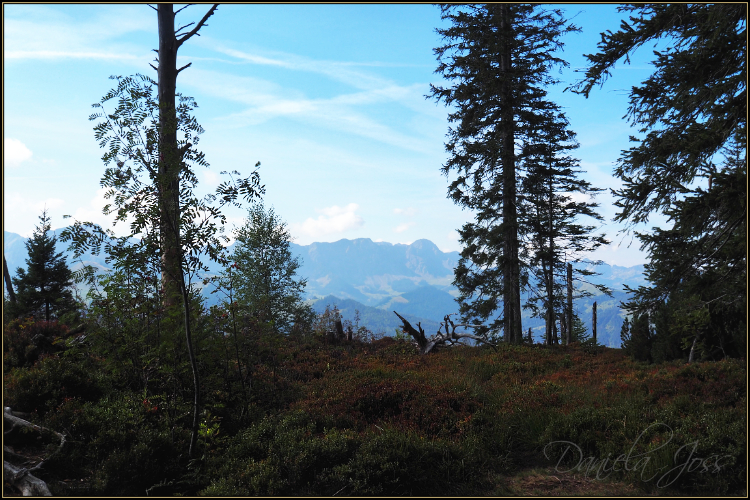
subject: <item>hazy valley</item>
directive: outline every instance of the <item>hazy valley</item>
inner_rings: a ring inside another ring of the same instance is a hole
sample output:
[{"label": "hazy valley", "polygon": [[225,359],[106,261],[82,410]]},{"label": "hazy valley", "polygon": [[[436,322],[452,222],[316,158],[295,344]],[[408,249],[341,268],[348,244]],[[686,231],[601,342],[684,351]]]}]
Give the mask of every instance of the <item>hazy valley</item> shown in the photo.
[{"label": "hazy valley", "polygon": [[[392,311],[397,311],[415,324],[419,321],[428,334],[434,333],[445,315],[459,312],[455,298],[459,293],[452,284],[453,271],[459,260],[459,252],[443,252],[429,240],[418,240],[409,245],[378,242],[362,238],[353,240],[343,239],[336,242],[303,245],[291,244],[291,250],[301,263],[297,274],[307,279],[306,296],[317,312],[322,312],[327,305],[336,306],[342,313],[343,318],[353,321],[357,309],[360,314],[360,323],[375,332],[392,336],[401,323]],[[597,329],[599,342],[610,347],[620,347],[619,331],[625,315],[619,308],[620,301],[628,300],[623,285],[635,287],[646,283],[643,274],[643,266],[625,267],[603,264],[589,268],[601,274],[590,279],[594,283],[606,285],[613,290],[613,298],[598,294],[592,297],[579,299],[574,302],[574,309],[591,333],[593,301],[597,302]],[[4,252],[12,275],[18,266],[25,267],[26,251],[24,243],[26,239],[16,233],[4,232]],[[524,333],[531,327],[534,340],[541,341],[545,322],[540,318],[531,318],[529,311],[523,310]],[[104,255],[85,254],[82,258],[83,263],[93,265],[101,269],[108,268]],[[66,254],[71,269],[78,269],[82,264],[73,261],[66,244],[58,241],[57,251]],[[219,297],[205,292],[209,304],[218,303]],[[219,272],[220,268],[215,263],[209,263],[210,272]]]}]

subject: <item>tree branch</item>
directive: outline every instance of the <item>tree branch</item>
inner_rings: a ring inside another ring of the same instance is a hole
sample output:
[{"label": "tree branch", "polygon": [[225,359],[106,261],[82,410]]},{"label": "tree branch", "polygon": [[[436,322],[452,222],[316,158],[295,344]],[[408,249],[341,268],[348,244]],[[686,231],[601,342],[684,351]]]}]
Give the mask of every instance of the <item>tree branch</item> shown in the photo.
[{"label": "tree branch", "polygon": [[176,73],[178,74],[183,70],[191,66],[192,62],[178,69]]},{"label": "tree branch", "polygon": [[[426,338],[420,323],[417,324],[419,330],[414,329],[412,325],[404,318],[395,311],[392,311],[402,320],[404,327],[404,331],[410,334],[415,339],[421,355],[429,353],[435,346],[445,344],[447,341],[453,344],[462,339],[469,338],[489,345],[496,349],[495,344],[491,343],[485,338],[477,335],[466,333],[456,333],[455,331],[458,326],[478,327],[481,325],[455,325],[450,319],[451,314],[445,316],[444,321],[438,330],[437,334],[429,339]],[[441,333],[444,324],[447,332]]]},{"label": "tree branch", "polygon": [[208,18],[212,15],[218,7],[219,4],[214,4],[208,12],[204,16],[199,22],[194,29],[187,34],[180,38],[176,40],[176,50],[186,41],[191,37],[196,34],[199,30],[205,23]]},{"label": "tree branch", "polygon": [[179,33],[179,32],[188,27],[191,25],[196,24],[193,22],[189,23],[188,24],[181,27],[176,30],[175,33],[176,37]]},{"label": "tree branch", "polygon": [[194,4],[187,3],[184,7],[183,7],[179,9],[175,12],[175,15],[181,11]]}]

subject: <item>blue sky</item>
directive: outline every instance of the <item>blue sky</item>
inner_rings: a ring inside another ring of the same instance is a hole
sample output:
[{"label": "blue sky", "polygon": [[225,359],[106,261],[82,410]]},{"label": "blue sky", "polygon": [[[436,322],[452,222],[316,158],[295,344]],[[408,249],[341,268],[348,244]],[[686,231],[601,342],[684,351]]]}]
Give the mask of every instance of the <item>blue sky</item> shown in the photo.
[{"label": "blue sky", "polygon": [[[457,229],[474,216],[446,199],[448,180],[439,170],[447,158],[444,149],[448,108],[425,98],[431,83],[446,84],[433,70],[438,66],[432,49],[442,43],[434,29],[442,24],[439,9],[429,5],[221,5],[199,34],[180,47],[178,65],[193,64],[178,76],[177,91],[195,98],[200,107],[194,113],[205,130],[199,145],[212,169],[197,169],[202,192],[212,192],[220,181],[220,170],[236,170],[248,174],[258,160],[266,201],[286,222],[297,244],[362,237],[402,244],[426,237],[445,251],[460,250]],[[4,82],[3,229],[30,237],[45,205],[55,228],[69,224],[62,214],[110,226],[101,209],[105,202],[99,183],[104,167],[89,119],[92,105],[114,86],[108,76],[140,73],[156,78],[150,66],[158,43],[156,12],[145,5],[4,5]],[[576,153],[590,183],[599,188],[620,187],[612,172],[621,150],[629,148],[628,137],[636,133],[625,120],[629,89],[650,75],[651,45],[635,53],[630,65],[618,64],[612,78],[588,99],[556,88],[550,90],[551,98],[564,107],[581,146]],[[570,84],[579,76],[573,70],[585,67],[584,53],[594,53],[602,31],[617,29],[622,18],[614,5],[559,5],[583,32],[566,36],[563,56],[571,65],[558,76]],[[589,257],[628,267],[647,260],[634,237],[617,233],[623,227],[610,221],[617,211],[609,193],[597,197],[606,222],[602,229],[613,243]],[[177,15],[177,26],[199,21],[210,6],[194,5]],[[230,224],[241,225],[245,211],[228,209]],[[664,225],[664,218],[654,217],[648,225]]]}]

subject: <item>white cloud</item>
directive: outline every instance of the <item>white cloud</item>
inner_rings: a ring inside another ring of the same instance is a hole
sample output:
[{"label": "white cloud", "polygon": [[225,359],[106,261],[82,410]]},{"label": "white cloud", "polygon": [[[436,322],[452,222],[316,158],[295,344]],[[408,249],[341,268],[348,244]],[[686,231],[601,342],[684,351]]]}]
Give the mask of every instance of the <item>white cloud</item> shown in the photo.
[{"label": "white cloud", "polygon": [[4,138],[4,165],[13,168],[18,167],[21,163],[30,159],[33,154],[20,140],[12,138]]},{"label": "white cloud", "polygon": [[119,221],[113,228],[112,224],[117,214],[104,215],[102,211],[104,206],[112,203],[112,199],[105,199],[104,195],[108,188],[103,187],[98,189],[96,195],[90,202],[88,206],[81,206],[73,213],[71,218],[66,220],[66,224],[71,224],[75,221],[97,223],[104,229],[112,229],[117,236],[124,236],[129,234],[129,220],[123,221]]},{"label": "white cloud", "polygon": [[378,89],[389,86],[389,81],[376,75],[351,69],[356,63],[322,60],[316,60],[294,54],[276,53],[270,57],[250,53],[225,47],[218,42],[207,38],[203,41],[206,45],[210,44],[212,49],[216,51],[252,64],[275,66],[297,71],[304,71],[322,74],[330,78],[360,89]]},{"label": "white cloud", "polygon": [[409,229],[410,227],[414,226],[414,222],[406,222],[408,223],[403,223],[394,228],[394,232],[400,233],[405,231]]},{"label": "white cloud", "polygon": [[412,207],[405,208],[407,209],[395,208],[393,209],[393,213],[398,215],[402,215],[410,217],[415,215],[418,213],[417,210]]},{"label": "white cloud", "polygon": [[202,171],[203,173],[204,181],[206,186],[211,188],[215,188],[221,183],[221,179],[219,175],[215,172],[208,169],[206,169]]},{"label": "white cloud", "polygon": [[4,205],[9,208],[12,208],[13,213],[34,213],[39,215],[45,208],[49,211],[62,207],[65,203],[64,199],[54,198],[48,198],[44,200],[36,201],[32,200],[17,193],[6,193],[4,200]]},{"label": "white cloud", "polygon": [[323,214],[316,219],[309,218],[301,224],[292,224],[289,228],[314,237],[335,233],[341,233],[352,229],[356,229],[364,225],[364,219],[355,213],[359,207],[356,203],[351,203],[345,207],[334,206],[321,209],[316,211]]}]

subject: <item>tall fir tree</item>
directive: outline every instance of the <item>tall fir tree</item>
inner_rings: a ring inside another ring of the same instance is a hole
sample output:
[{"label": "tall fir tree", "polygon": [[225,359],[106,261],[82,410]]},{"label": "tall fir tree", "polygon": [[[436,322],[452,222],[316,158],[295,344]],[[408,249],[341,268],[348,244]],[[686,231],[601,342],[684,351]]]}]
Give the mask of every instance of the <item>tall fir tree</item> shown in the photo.
[{"label": "tall fir tree", "polygon": [[[585,254],[608,242],[602,234],[593,234],[596,226],[581,224],[581,218],[585,216],[598,221],[604,220],[595,210],[599,205],[591,200],[600,189],[592,187],[590,183],[580,178],[581,171],[579,161],[567,153],[579,147],[573,131],[568,130],[568,121],[556,105],[548,103],[549,109],[541,114],[540,128],[524,147],[521,157],[522,169],[525,173],[521,183],[522,187],[519,197],[519,219],[524,227],[521,234],[527,235],[523,242],[529,253],[530,272],[534,279],[530,283],[530,298],[525,307],[531,308],[534,316],[546,318],[546,342],[551,345],[554,320],[558,312],[568,308],[564,302],[566,274],[566,268],[569,261],[580,262]],[[597,273],[586,269],[573,269],[573,275],[580,281],[587,282],[586,278]],[[599,291],[611,295],[611,291],[606,286],[594,284]],[[591,296],[590,292],[580,289],[575,292],[578,297]],[[575,201],[573,194],[586,196],[588,200]]]},{"label": "tall fir tree", "polygon": [[311,308],[304,304],[303,295],[307,280],[295,275],[300,266],[299,259],[293,256],[290,249],[291,237],[284,222],[275,213],[273,208],[265,209],[262,203],[258,202],[250,208],[246,224],[236,232],[237,238],[233,258],[239,278],[236,285],[238,302],[246,313],[255,314],[263,321],[272,321],[274,330],[280,333],[290,333],[296,322],[311,324],[315,315]]},{"label": "tall fir tree", "polygon": [[47,234],[51,231],[50,220],[45,209],[39,218],[41,222],[35,229],[32,238],[25,243],[29,255],[26,260],[27,270],[18,267],[13,282],[16,288],[17,303],[11,307],[11,315],[33,315],[37,317],[42,317],[47,321],[53,318],[58,318],[64,313],[75,309],[76,305],[72,292],[70,288],[73,284],[72,273],[68,267],[62,252],[54,253],[58,237]]},{"label": "tall fir tree", "polygon": [[437,30],[447,44],[434,50],[440,65],[435,71],[454,84],[448,87],[432,85],[430,96],[454,108],[448,119],[457,126],[449,128],[446,150],[450,156],[442,171],[446,176],[455,170],[459,176],[449,185],[449,197],[463,207],[476,211],[475,222],[465,224],[459,232],[464,248],[456,270],[454,283],[460,291],[460,312],[464,318],[478,325],[487,321],[503,302],[502,316],[494,318],[488,328],[493,331],[503,330],[505,339],[517,343],[522,342],[521,307],[521,288],[528,284],[528,255],[519,242],[526,227],[519,219],[518,170],[523,164],[523,154],[516,151],[516,145],[529,143],[543,126],[544,112],[550,108],[544,87],[558,82],[548,74],[552,66],[568,64],[553,54],[562,47],[561,34],[579,29],[567,24],[559,10],[545,11],[539,5],[488,4],[484,5],[442,5],[442,18],[453,23],[450,27]]},{"label": "tall fir tree", "polygon": [[[573,88],[587,97],[595,84],[603,84],[616,62],[650,41],[668,40],[670,48],[656,53],[655,71],[641,86],[631,89],[628,117],[645,137],[631,139],[636,145],[623,153],[615,173],[623,182],[623,188],[614,192],[620,210],[615,220],[627,222],[630,228],[647,221],[651,214],[661,212],[669,218],[672,228],[654,228],[651,232],[635,231],[651,261],[646,267],[646,275],[651,287],[639,287],[626,307],[633,312],[656,312],[665,301],[672,302],[671,313],[676,317],[709,316],[711,325],[703,336],[695,330],[685,336],[685,349],[699,347],[707,356],[744,355],[746,343],[746,217],[747,53],[746,4],[650,4],[621,6],[619,11],[632,13],[617,32],[603,32],[598,54],[585,56],[591,61],[583,80]],[[672,335],[667,328],[657,329],[657,335]],[[665,338],[659,344],[672,342]]]}]

